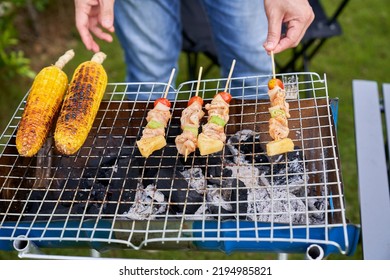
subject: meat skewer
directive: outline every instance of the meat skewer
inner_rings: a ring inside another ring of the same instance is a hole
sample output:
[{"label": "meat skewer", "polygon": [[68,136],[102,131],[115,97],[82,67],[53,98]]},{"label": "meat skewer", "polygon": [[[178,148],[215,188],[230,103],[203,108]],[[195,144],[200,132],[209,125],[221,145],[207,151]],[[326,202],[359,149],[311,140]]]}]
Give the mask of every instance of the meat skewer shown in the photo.
[{"label": "meat skewer", "polygon": [[286,96],[283,82],[279,79],[276,78],[275,71],[274,56],[272,51],[271,53],[272,65],[273,73],[273,77],[268,83],[268,94],[270,98],[271,108],[270,106],[269,110],[271,117],[269,121],[269,133],[273,141],[266,144],[267,155],[271,156],[280,154],[294,150],[294,145],[292,140],[287,136],[289,135],[288,118],[290,118],[289,108],[289,104],[285,100],[285,96]]},{"label": "meat skewer", "polygon": [[171,117],[170,109],[171,105],[170,101],[166,98],[175,73],[175,68],[173,68],[164,95],[164,97],[156,99],[154,103],[154,108],[148,112],[146,119],[148,123],[147,124],[142,133],[142,136],[140,140],[136,142],[139,149],[142,155],[147,158],[151,154],[155,151],[160,149],[166,146],[165,131],[167,124]]},{"label": "meat skewer", "polygon": [[195,151],[197,146],[198,129],[200,125],[200,121],[203,117],[204,113],[202,109],[203,105],[203,99],[198,96],[201,78],[203,67],[200,67],[195,95],[188,102],[187,108],[183,110],[180,121],[181,123],[182,134],[178,135],[175,140],[176,146],[179,153],[184,155],[184,160],[186,161],[189,154]]},{"label": "meat skewer", "polygon": [[198,139],[198,145],[201,155],[205,155],[214,153],[218,152],[222,150],[226,139],[224,128],[227,123],[229,119],[229,104],[232,98],[231,94],[227,92],[229,83],[232,75],[236,60],[233,60],[229,74],[226,83],[224,91],[216,94],[210,104],[207,104],[205,108],[208,112],[208,122],[202,126],[202,133],[199,134]]}]

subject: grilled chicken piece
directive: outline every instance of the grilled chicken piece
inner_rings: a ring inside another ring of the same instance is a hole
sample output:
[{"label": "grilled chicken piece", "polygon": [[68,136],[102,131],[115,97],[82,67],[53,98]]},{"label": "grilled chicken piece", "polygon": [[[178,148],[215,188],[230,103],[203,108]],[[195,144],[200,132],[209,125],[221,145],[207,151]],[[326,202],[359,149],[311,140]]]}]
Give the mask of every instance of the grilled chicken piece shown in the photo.
[{"label": "grilled chicken piece", "polygon": [[271,106],[278,106],[281,108],[280,109],[284,110],[287,118],[289,118],[291,117],[289,113],[289,105],[285,100],[285,91],[279,87],[278,86],[268,92],[270,98]]},{"label": "grilled chicken piece", "polygon": [[158,106],[148,112],[148,114],[146,118],[147,122],[149,122],[152,120],[154,120],[162,124],[164,124],[164,127],[166,127],[168,122],[171,117],[171,115],[169,111],[169,107],[167,107],[168,109],[167,111],[166,108],[163,107],[164,105],[161,106]]},{"label": "grilled chicken piece", "polygon": [[288,126],[280,122],[275,118],[270,118],[269,123],[269,133],[271,137],[275,140],[279,140],[285,138],[287,138],[289,133],[289,129]]},{"label": "grilled chicken piece", "polygon": [[229,104],[224,101],[220,94],[217,94],[210,104],[206,104],[205,108],[208,112],[208,120],[213,116],[218,116],[220,117],[227,123],[229,119]]},{"label": "grilled chicken piece", "polygon": [[211,138],[217,139],[223,142],[225,142],[226,138],[226,136],[224,132],[224,128],[223,126],[208,122],[207,124],[203,125],[203,134],[204,134]]},{"label": "grilled chicken piece", "polygon": [[195,151],[197,146],[197,135],[194,135],[194,133],[188,130],[184,130],[183,133],[176,137],[175,142],[177,149],[180,154],[185,155],[186,153],[189,154]]},{"label": "grilled chicken piece", "polygon": [[205,113],[204,113],[202,109],[202,105],[197,102],[193,102],[192,104],[183,110],[182,115],[180,119],[181,123],[181,127],[184,131],[185,126],[192,125],[194,126],[199,127],[200,123],[200,121],[203,117]]},{"label": "grilled chicken piece", "polygon": [[149,138],[154,137],[159,135],[164,136],[165,136],[165,131],[164,127],[158,128],[151,128],[145,127],[143,131],[142,139],[143,138]]}]

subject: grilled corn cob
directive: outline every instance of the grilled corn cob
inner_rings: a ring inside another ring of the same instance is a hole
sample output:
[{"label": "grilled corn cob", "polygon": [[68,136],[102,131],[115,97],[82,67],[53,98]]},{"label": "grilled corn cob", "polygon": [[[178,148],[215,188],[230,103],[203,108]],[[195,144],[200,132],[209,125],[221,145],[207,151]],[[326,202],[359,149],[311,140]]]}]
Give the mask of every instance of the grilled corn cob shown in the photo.
[{"label": "grilled corn cob", "polygon": [[54,137],[56,147],[59,152],[66,155],[70,155],[76,153],[84,143],[91,129],[105,91],[107,83],[107,74],[101,64],[107,56],[104,53],[100,52],[94,55],[91,61],[85,62],[79,65],[75,71],[64,100],[56,126]]},{"label": "grilled corn cob", "polygon": [[62,70],[65,64],[75,56],[73,50],[69,50],[62,56],[58,60],[55,65],[46,67],[41,70],[35,78],[28,96],[22,117],[18,129],[16,136],[16,146],[19,154],[23,156],[30,157],[35,155],[43,145],[46,139],[54,118],[59,109],[68,84],[68,79],[66,75]]}]

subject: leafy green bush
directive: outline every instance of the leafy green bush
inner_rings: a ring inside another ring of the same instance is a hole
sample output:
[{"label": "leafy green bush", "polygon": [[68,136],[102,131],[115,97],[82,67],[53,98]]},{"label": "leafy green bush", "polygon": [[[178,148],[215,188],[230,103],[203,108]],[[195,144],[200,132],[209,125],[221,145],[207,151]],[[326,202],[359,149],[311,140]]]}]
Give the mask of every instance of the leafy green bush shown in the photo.
[{"label": "leafy green bush", "polygon": [[16,0],[12,1],[5,1],[0,4],[0,30],[2,30],[2,34],[0,37],[0,79],[4,81],[15,78],[19,76],[33,78],[35,74],[30,67],[30,60],[26,58],[21,50],[17,50],[16,47],[18,43],[17,32],[13,24],[15,15],[18,9],[23,7],[32,8],[41,11],[45,9],[49,2],[49,0]]}]

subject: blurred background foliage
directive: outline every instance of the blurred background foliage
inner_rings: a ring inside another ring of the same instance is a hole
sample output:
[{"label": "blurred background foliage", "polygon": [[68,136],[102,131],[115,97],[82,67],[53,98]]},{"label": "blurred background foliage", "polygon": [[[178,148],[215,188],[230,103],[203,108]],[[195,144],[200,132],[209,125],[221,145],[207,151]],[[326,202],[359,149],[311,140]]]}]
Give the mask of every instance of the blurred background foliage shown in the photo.
[{"label": "blurred background foliage", "polygon": [[38,13],[43,12],[49,3],[49,0],[14,0],[13,2],[5,1],[0,4],[0,28],[1,32],[0,41],[0,79],[7,81],[15,78],[26,77],[31,79],[35,77],[35,73],[30,66],[30,59],[27,58],[22,50],[18,50],[19,39],[17,28],[14,23],[17,12],[21,9],[26,9],[28,12],[32,20],[32,26],[34,27],[37,21]]},{"label": "blurred background foliage", "polygon": [[[390,24],[390,9],[386,0],[377,1],[350,1],[339,20],[343,30],[343,35],[329,39],[321,50],[312,60],[309,66],[310,71],[316,72],[321,75],[326,74],[328,82],[328,90],[330,97],[339,97],[338,140],[348,220],[356,224],[360,224],[354,130],[354,124],[352,94],[352,79],[365,79],[380,82],[390,82],[388,75],[389,65],[389,53],[388,49]],[[76,56],[64,69],[69,78],[78,64],[92,57],[92,53],[86,50],[82,44],[74,24],[74,1],[64,0],[13,0],[15,1],[0,1],[0,134],[4,129],[12,115],[31,85],[33,77],[41,68],[54,63],[58,57],[70,48],[75,50]],[[277,258],[276,254],[266,253],[237,253],[227,256],[219,252],[193,252],[189,251],[177,252],[117,251],[103,253],[107,257],[184,259],[246,259],[268,259]],[[125,69],[122,51],[116,39],[111,43],[99,42],[103,51],[107,53],[108,58],[104,63],[110,82],[123,82]],[[188,80],[185,57],[182,53],[179,62],[178,83]],[[361,242],[356,252],[353,256],[333,255],[329,259],[362,259]],[[340,0],[329,0],[321,2],[330,13],[339,5]],[[89,255],[89,250],[72,250],[61,251],[61,254],[72,254]],[[17,258],[16,252],[0,252],[0,258]],[[214,67],[205,78],[219,78],[218,68]],[[289,50],[276,57],[283,61],[289,54]],[[211,62],[202,55],[200,65],[207,65]],[[290,258],[302,258],[292,254]]]}]

